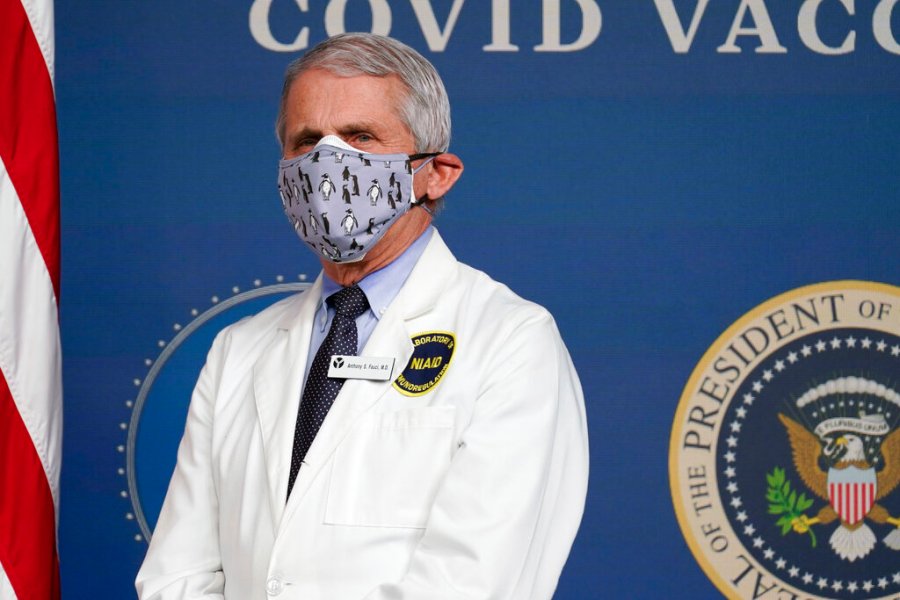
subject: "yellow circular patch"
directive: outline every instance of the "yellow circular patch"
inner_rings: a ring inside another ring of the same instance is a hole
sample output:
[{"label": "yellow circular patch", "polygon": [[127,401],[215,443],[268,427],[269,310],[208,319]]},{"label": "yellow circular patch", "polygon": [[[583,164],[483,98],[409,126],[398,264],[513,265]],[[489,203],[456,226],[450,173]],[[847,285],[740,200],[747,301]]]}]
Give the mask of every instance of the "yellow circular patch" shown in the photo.
[{"label": "yellow circular patch", "polygon": [[411,339],[414,346],[414,350],[409,362],[404,370],[394,382],[393,387],[403,394],[409,396],[420,396],[427,393],[437,386],[448,370],[456,347],[455,337],[452,333],[440,331],[433,331],[415,334]]}]

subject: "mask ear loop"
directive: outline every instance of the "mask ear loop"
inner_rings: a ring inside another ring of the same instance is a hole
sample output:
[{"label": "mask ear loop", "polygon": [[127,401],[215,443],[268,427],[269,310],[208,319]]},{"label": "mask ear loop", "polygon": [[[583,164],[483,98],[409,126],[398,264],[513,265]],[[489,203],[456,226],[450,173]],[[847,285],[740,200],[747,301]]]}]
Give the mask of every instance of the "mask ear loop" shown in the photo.
[{"label": "mask ear loop", "polygon": [[431,216],[434,217],[436,213],[434,210],[429,207],[426,203],[430,198],[426,195],[415,203],[412,203],[412,206],[416,206],[420,207]]},{"label": "mask ear loop", "polygon": [[[442,152],[434,152],[432,153],[423,153],[413,154],[408,156],[409,160],[412,161],[421,159],[426,158],[432,159],[444,153]],[[413,172],[414,173],[426,165],[430,160],[424,163],[415,169]]]},{"label": "mask ear loop", "polygon": [[[428,158],[420,165],[412,170],[412,176],[416,174],[436,157],[444,153],[440,152],[434,153],[422,153],[410,155],[409,156],[410,161]],[[425,203],[430,199],[427,195],[410,203],[411,206],[418,206],[422,208],[431,216],[435,216],[435,212]]]}]

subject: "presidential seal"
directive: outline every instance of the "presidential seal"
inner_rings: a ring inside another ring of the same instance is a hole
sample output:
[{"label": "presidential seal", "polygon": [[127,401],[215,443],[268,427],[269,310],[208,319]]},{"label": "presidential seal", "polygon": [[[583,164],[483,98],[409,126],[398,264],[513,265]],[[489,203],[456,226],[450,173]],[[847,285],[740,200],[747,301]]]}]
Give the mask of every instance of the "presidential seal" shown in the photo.
[{"label": "presidential seal", "polygon": [[670,440],[669,474],[675,512],[690,549],[708,577],[729,598],[805,599],[809,598],[886,599],[900,596],[900,288],[855,280],[812,285],[783,294],[753,309],[722,334],[697,365],[680,398]]}]

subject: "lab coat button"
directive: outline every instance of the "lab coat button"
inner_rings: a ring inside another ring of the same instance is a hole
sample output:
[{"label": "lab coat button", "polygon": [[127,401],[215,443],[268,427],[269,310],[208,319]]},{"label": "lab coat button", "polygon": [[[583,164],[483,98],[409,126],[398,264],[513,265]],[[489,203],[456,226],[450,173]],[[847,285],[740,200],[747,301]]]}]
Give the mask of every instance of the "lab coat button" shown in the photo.
[{"label": "lab coat button", "polygon": [[280,594],[283,590],[283,583],[278,578],[272,577],[267,580],[266,585],[266,590],[269,596],[276,596]]}]

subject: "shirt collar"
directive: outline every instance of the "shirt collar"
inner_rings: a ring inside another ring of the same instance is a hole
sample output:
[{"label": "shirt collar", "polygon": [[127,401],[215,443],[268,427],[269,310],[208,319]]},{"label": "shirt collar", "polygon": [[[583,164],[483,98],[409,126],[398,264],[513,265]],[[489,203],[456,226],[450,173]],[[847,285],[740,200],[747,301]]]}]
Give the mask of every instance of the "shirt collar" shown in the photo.
[{"label": "shirt collar", "polygon": [[[370,305],[369,313],[379,320],[397,294],[421,256],[433,234],[434,228],[428,227],[402,254],[386,266],[367,275],[358,284],[366,295]],[[317,317],[323,322],[321,318],[327,310],[325,299],[340,290],[341,286],[323,273],[322,293],[317,308]]]}]

